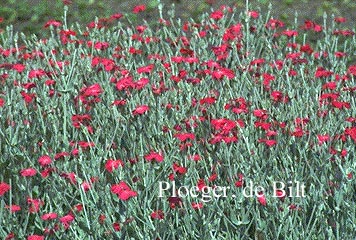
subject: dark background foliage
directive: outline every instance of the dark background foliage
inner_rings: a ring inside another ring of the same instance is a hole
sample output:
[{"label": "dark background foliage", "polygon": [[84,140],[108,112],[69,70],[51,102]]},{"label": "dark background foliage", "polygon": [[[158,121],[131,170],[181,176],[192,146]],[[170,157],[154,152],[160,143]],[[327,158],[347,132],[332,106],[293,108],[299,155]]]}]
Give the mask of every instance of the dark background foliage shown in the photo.
[{"label": "dark background foliage", "polygon": [[[147,9],[143,17],[149,21],[152,19],[157,20],[157,7],[158,0],[149,0],[147,1],[133,0],[37,0],[2,0],[0,4],[0,18],[4,18],[0,24],[0,28],[4,29],[7,25],[13,25],[15,31],[19,31],[27,33],[40,33],[44,23],[48,20],[53,19],[61,20],[63,16],[63,12],[64,2],[69,3],[68,19],[69,23],[79,22],[85,24],[93,21],[95,16],[100,18],[107,17],[115,13],[131,13],[133,6],[140,4],[146,4]],[[258,10],[256,9],[266,10],[271,2],[272,6],[272,15],[280,19],[286,23],[294,23],[295,12],[297,11],[299,21],[309,19],[322,21],[324,12],[330,16],[332,15],[346,17],[349,22],[344,26],[353,27],[353,20],[356,19],[356,2],[352,0],[336,0],[332,1],[312,0],[250,0],[251,9]],[[186,20],[192,18],[196,20],[201,13],[208,11],[212,8],[215,9],[222,5],[231,5],[235,4],[243,9],[246,3],[246,0],[197,0],[193,1],[183,0],[161,0],[167,11],[173,3],[176,10],[176,17]]]}]

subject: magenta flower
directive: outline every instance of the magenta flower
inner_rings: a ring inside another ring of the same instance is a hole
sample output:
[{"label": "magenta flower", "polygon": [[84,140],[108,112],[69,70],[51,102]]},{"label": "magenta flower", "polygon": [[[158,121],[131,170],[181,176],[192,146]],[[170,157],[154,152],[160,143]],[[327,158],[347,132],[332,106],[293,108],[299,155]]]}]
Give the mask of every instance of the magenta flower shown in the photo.
[{"label": "magenta flower", "polygon": [[11,189],[10,185],[4,182],[1,182],[0,185],[0,196],[4,195],[5,193]]}]

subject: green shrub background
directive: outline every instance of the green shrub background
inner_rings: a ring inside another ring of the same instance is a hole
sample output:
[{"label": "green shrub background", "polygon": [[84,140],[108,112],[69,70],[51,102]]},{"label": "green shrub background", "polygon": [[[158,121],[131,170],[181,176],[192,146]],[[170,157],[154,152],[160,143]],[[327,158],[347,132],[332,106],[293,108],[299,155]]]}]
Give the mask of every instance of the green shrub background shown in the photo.
[{"label": "green shrub background", "polygon": [[[4,28],[8,25],[13,25],[15,31],[21,31],[25,33],[36,33],[40,34],[44,23],[50,19],[55,19],[62,20],[64,4],[62,0],[2,0],[0,4],[0,16],[4,20],[0,24],[0,28]],[[356,2],[351,0],[323,1],[317,0],[251,0],[249,2],[252,7],[259,7],[263,10],[268,8],[270,2],[272,5],[272,14],[287,23],[293,23],[296,10],[299,16],[298,19],[322,19],[324,12],[329,15],[342,16],[348,19],[347,27],[353,27],[352,19],[356,19]],[[69,12],[68,19],[70,23],[76,22],[87,23],[94,20],[94,16],[101,17],[107,17],[114,13],[130,13],[133,7],[138,4],[146,4],[147,8],[145,15],[146,20],[154,19],[157,15],[155,7],[158,3],[158,0],[139,1],[135,0],[131,1],[127,0],[72,0],[72,4],[69,5]],[[245,5],[245,0],[198,0],[194,1],[182,0],[160,0],[167,6],[174,4],[176,8],[176,16],[184,19],[195,18],[203,12],[208,11],[211,7],[216,8],[223,4],[228,5],[236,4],[242,7]]]}]

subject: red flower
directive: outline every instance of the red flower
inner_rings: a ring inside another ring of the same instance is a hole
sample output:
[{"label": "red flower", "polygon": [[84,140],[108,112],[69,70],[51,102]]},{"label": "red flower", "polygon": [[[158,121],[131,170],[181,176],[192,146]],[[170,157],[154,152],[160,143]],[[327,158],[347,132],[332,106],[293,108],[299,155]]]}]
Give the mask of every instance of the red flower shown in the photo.
[{"label": "red flower", "polygon": [[282,34],[288,37],[298,36],[298,32],[295,30],[286,30],[282,32]]},{"label": "red flower", "polygon": [[145,160],[150,161],[154,160],[159,163],[163,161],[164,159],[163,155],[160,153],[151,151],[150,153],[144,156]]},{"label": "red flower", "polygon": [[193,161],[197,162],[201,160],[201,158],[199,154],[195,154],[190,156],[189,155],[189,159],[193,160]]},{"label": "red flower", "polygon": [[[12,232],[11,232],[6,236],[5,240],[10,240],[15,238],[15,234]],[[1,19],[0,17],[0,21],[1,23]]]},{"label": "red flower", "polygon": [[292,132],[291,133],[292,136],[298,137],[302,137],[303,135],[308,133],[309,132],[304,132],[302,128],[296,127],[294,131]]},{"label": "red flower", "polygon": [[96,83],[97,84],[94,84],[88,87],[82,88],[81,91],[83,96],[87,97],[91,96],[98,97],[103,91],[100,85]]},{"label": "red flower", "polygon": [[250,11],[249,14],[249,16],[255,19],[257,19],[259,17],[259,13],[256,11]]},{"label": "red flower", "polygon": [[68,180],[72,183],[71,184],[75,185],[77,182],[76,178],[76,174],[72,172],[68,173],[64,173],[60,174],[60,176],[65,178],[70,179]]},{"label": "red flower", "polygon": [[36,84],[32,82],[27,82],[29,83],[25,83],[21,85],[27,90],[29,90],[36,87]]},{"label": "red flower", "polygon": [[10,210],[11,213],[13,213],[17,212],[21,210],[21,207],[17,205],[9,205],[11,206],[6,205],[5,208]]},{"label": "red flower", "polygon": [[177,206],[182,207],[183,203],[182,204],[182,199],[179,197],[170,197],[169,196],[168,201],[170,205],[170,208],[174,209]]},{"label": "red flower", "polygon": [[253,111],[253,115],[263,120],[266,120],[268,118],[267,111],[262,109],[257,109]]},{"label": "red flower", "polygon": [[0,107],[3,107],[5,104],[5,100],[1,98],[0,99]]},{"label": "red flower", "polygon": [[173,168],[174,172],[178,173],[182,175],[186,173],[187,172],[187,168],[181,166],[176,163],[173,163]]},{"label": "red flower", "polygon": [[10,185],[6,184],[8,183],[2,182],[0,184],[0,196],[4,195],[5,193],[11,189]]},{"label": "red flower", "polygon": [[148,110],[149,112],[149,106],[145,105],[143,105],[136,107],[132,112],[133,115],[141,115],[147,112]]},{"label": "red flower", "polygon": [[210,18],[216,20],[220,20],[223,16],[223,12],[219,10],[217,10],[215,11],[210,14]]},{"label": "red flower", "polygon": [[88,114],[85,114],[81,115],[72,115],[71,120],[72,120],[72,124],[75,128],[79,129],[81,125],[82,124],[88,126],[90,121],[91,121],[91,116]]},{"label": "red flower", "polygon": [[29,211],[31,213],[35,213],[39,211],[40,207],[44,205],[44,201],[43,201],[40,199],[32,199],[28,197],[27,198],[27,203],[30,204]]},{"label": "red flower", "polygon": [[305,30],[314,30],[312,31],[318,32],[322,31],[322,26],[321,26],[310,20],[306,20],[304,23],[304,24],[301,28]]},{"label": "red flower", "polygon": [[273,91],[271,94],[271,96],[275,102],[280,102],[287,103],[289,98],[288,97],[288,96],[283,95],[283,93],[279,91]]},{"label": "red flower", "polygon": [[81,148],[85,149],[87,148],[94,147],[95,145],[95,143],[93,142],[79,141],[78,144]]},{"label": "red flower", "polygon": [[276,198],[277,197],[282,201],[283,201],[286,195],[284,191],[280,190],[277,189],[275,193]]},{"label": "red flower", "polygon": [[142,12],[146,10],[146,6],[144,5],[138,5],[134,7],[132,11],[132,12],[136,14],[140,12]]},{"label": "red flower", "polygon": [[[181,54],[187,56],[193,57],[194,55],[194,51],[189,48],[181,48],[180,51]],[[187,59],[182,58],[182,61],[184,61]]]},{"label": "red flower", "polygon": [[134,88],[139,90],[146,86],[149,82],[149,79],[147,78],[141,78],[136,82],[134,84]]},{"label": "red flower", "polygon": [[153,219],[157,219],[161,220],[164,219],[164,214],[162,210],[158,210],[156,211],[151,213],[151,218]]},{"label": "red flower", "polygon": [[193,209],[202,209],[203,207],[203,203],[199,202],[201,203],[194,203],[194,201],[191,205]]},{"label": "red flower", "polygon": [[195,139],[195,135],[192,133],[178,133],[173,136],[177,138],[182,142],[184,142],[188,140],[193,140]]},{"label": "red flower", "polygon": [[120,100],[114,100],[112,104],[111,105],[111,106],[115,105],[113,106],[122,106],[126,105],[127,101],[124,99]]},{"label": "red flower", "polygon": [[42,155],[44,156],[39,157],[38,161],[41,166],[43,167],[48,165],[52,163],[52,161],[50,157],[51,156],[46,155]]},{"label": "red flower", "polygon": [[338,58],[345,57],[347,54],[343,52],[338,51],[333,54]]},{"label": "red flower", "polygon": [[36,175],[37,172],[36,169],[30,168],[26,168],[28,169],[22,169],[20,172],[21,176],[26,177],[32,177],[32,176]]},{"label": "red flower", "polygon": [[62,0],[62,1],[64,5],[68,5],[72,4],[72,0]]},{"label": "red flower", "polygon": [[216,180],[218,176],[216,173],[213,173],[208,179],[209,182],[212,182]]},{"label": "red flower", "polygon": [[109,17],[112,19],[119,19],[123,17],[123,14],[121,13],[116,13],[112,15]]},{"label": "red flower", "polygon": [[346,22],[346,18],[342,17],[335,17],[334,20],[336,23],[345,23]]},{"label": "red flower", "polygon": [[333,82],[328,82],[323,85],[322,87],[323,91],[324,89],[328,89],[332,90],[336,89],[337,85],[336,82],[335,82],[331,81]]},{"label": "red flower", "polygon": [[356,65],[351,65],[353,66],[349,66],[348,71],[348,73],[353,75],[356,76]]},{"label": "red flower", "polygon": [[110,44],[107,42],[97,42],[94,44],[94,48],[98,50],[104,50],[108,48]]},{"label": "red flower", "polygon": [[25,91],[21,91],[20,93],[22,96],[26,104],[28,104],[32,102],[35,98],[36,97],[35,93],[26,93]]},{"label": "red flower", "polygon": [[314,50],[313,50],[309,44],[305,44],[305,45],[300,46],[300,51],[303,52],[304,52],[310,55],[311,54],[312,54]]},{"label": "red flower", "polygon": [[100,224],[104,224],[105,220],[106,220],[106,216],[103,214],[99,215],[99,218],[98,219]]},{"label": "red flower", "polygon": [[48,20],[44,26],[44,28],[48,28],[49,26],[58,27],[62,26],[62,23],[60,21],[54,20],[49,20],[49,22]]},{"label": "red flower", "polygon": [[280,21],[281,20],[271,18],[266,25],[266,27],[270,29],[274,29],[284,27],[284,22]]},{"label": "red flower", "polygon": [[239,139],[235,136],[229,136],[231,137],[227,136],[225,136],[221,139],[226,143],[230,143],[235,142]]},{"label": "red flower", "polygon": [[250,64],[252,66],[256,65],[259,66],[265,63],[265,59],[261,58],[260,59],[256,59],[251,61]]},{"label": "red flower", "polygon": [[204,181],[204,179],[198,179],[197,186],[199,191],[203,191],[201,190],[205,187],[207,187],[207,186]]},{"label": "red flower", "polygon": [[342,149],[340,153],[341,157],[345,157],[348,153],[346,149]]},{"label": "red flower", "polygon": [[330,138],[328,134],[324,135],[317,135],[318,140],[318,144],[321,145],[325,142],[327,142]]},{"label": "red flower", "polygon": [[276,140],[268,139],[258,139],[258,142],[262,142],[266,144],[266,146],[271,147],[277,144],[277,141]]},{"label": "red flower", "polygon": [[135,87],[135,85],[131,76],[126,76],[128,77],[123,77],[116,81],[116,86],[117,90],[122,91],[120,90],[124,90],[126,89]]},{"label": "red flower", "polygon": [[244,179],[244,177],[242,173],[238,174],[238,176],[239,180],[235,182],[235,186],[238,187],[242,187],[244,183],[243,177]]},{"label": "red flower", "polygon": [[48,177],[51,173],[55,171],[55,169],[53,168],[44,168],[46,169],[42,170],[40,174],[41,174],[42,178],[44,178]]},{"label": "red flower", "polygon": [[114,223],[113,224],[114,231],[117,231],[115,232],[120,231],[120,224],[116,222]]},{"label": "red flower", "polygon": [[333,107],[340,109],[344,108],[349,109],[351,106],[349,102],[333,101],[331,102],[333,103],[331,103]]},{"label": "red flower", "polygon": [[83,205],[82,204],[78,204],[74,206],[74,208],[77,212],[81,212],[83,209]]},{"label": "red flower", "polygon": [[275,80],[275,76],[272,75],[268,73],[264,73],[262,74],[263,80],[263,84],[265,88],[269,89],[270,87],[270,82],[274,80]]},{"label": "red flower", "polygon": [[212,75],[213,79],[220,80],[222,80],[224,76],[228,78],[229,79],[231,79],[235,77],[235,73],[230,69],[226,68],[220,68],[212,72]]},{"label": "red flower", "polygon": [[264,194],[261,192],[259,192],[257,198],[258,201],[261,205],[266,206],[267,204],[266,198]]},{"label": "red flower", "polygon": [[31,70],[28,75],[29,80],[30,79],[34,78],[38,78],[46,74],[44,70],[42,69],[33,69],[35,70]]},{"label": "red flower", "polygon": [[59,220],[63,225],[65,229],[69,228],[69,227],[71,223],[72,222],[73,222],[75,218],[74,217],[71,213],[68,214],[60,218]]},{"label": "red flower", "polygon": [[58,215],[55,213],[48,213],[41,216],[42,221],[43,220],[46,221],[47,220],[51,220],[56,219]]},{"label": "red flower", "polygon": [[324,77],[328,77],[334,74],[333,73],[332,71],[329,71],[325,69],[322,67],[318,67],[315,73],[315,77],[318,78]]},{"label": "red flower", "polygon": [[129,49],[129,53],[134,54],[141,54],[143,51],[141,49],[137,49],[133,47],[130,47]]},{"label": "red flower", "polygon": [[124,166],[124,162],[123,164],[122,160],[118,159],[118,160],[109,159],[109,161],[108,159],[105,165],[105,169],[109,172],[111,173],[112,171],[116,169],[120,166],[122,167]]},{"label": "red flower", "polygon": [[221,118],[223,119],[213,119],[211,120],[211,124],[215,130],[221,131],[219,132],[222,134],[227,134],[237,126],[235,121],[227,119]]},{"label": "red flower", "polygon": [[345,134],[350,136],[352,140],[353,139],[356,143],[356,127],[351,127],[353,128],[348,128],[345,130]]},{"label": "red flower", "polygon": [[154,67],[154,64],[151,64],[146,66],[140,67],[137,69],[137,73],[151,73]]},{"label": "red flower", "polygon": [[299,210],[297,211],[301,210],[301,208],[294,204],[290,204],[288,208],[290,209],[288,210]]},{"label": "red flower", "polygon": [[136,197],[138,193],[130,189],[130,187],[123,181],[122,180],[119,184],[115,184],[111,186],[111,192],[117,195],[119,198],[120,199],[125,201],[132,197]]},{"label": "red flower", "polygon": [[216,98],[214,97],[208,97],[200,99],[199,103],[201,104],[199,105],[209,104],[207,105],[214,104],[216,102]]},{"label": "red flower", "polygon": [[14,64],[12,67],[12,69],[18,72],[19,73],[23,72],[25,69],[26,68],[25,65],[21,64]]},{"label": "red flower", "polygon": [[46,238],[44,236],[38,235],[31,235],[27,237],[27,240],[43,240]]},{"label": "red flower", "polygon": [[84,189],[82,190],[86,192],[90,190],[92,186],[91,183],[90,183],[86,181],[84,181],[83,183],[82,181],[81,188]]}]

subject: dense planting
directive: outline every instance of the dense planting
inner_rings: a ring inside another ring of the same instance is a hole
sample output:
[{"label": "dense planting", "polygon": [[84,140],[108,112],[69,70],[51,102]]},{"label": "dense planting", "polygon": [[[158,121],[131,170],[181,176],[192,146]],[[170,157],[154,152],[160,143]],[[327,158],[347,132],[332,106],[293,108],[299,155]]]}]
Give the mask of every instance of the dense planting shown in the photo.
[{"label": "dense planting", "polygon": [[[44,39],[14,33],[9,29],[0,35],[0,237],[8,239],[253,239],[349,239],[356,234],[355,180],[356,106],[355,99],[356,55],[354,30],[343,28],[344,17],[326,18],[322,24],[307,19],[303,25],[288,27],[280,20],[269,15],[246,9],[223,7],[201,17],[201,22],[182,22],[175,19],[172,11],[166,16],[161,14],[156,22],[133,25],[119,13],[92,23],[85,28],[54,19],[44,25],[51,37]],[[139,19],[146,6],[141,5],[132,9]]]}]

